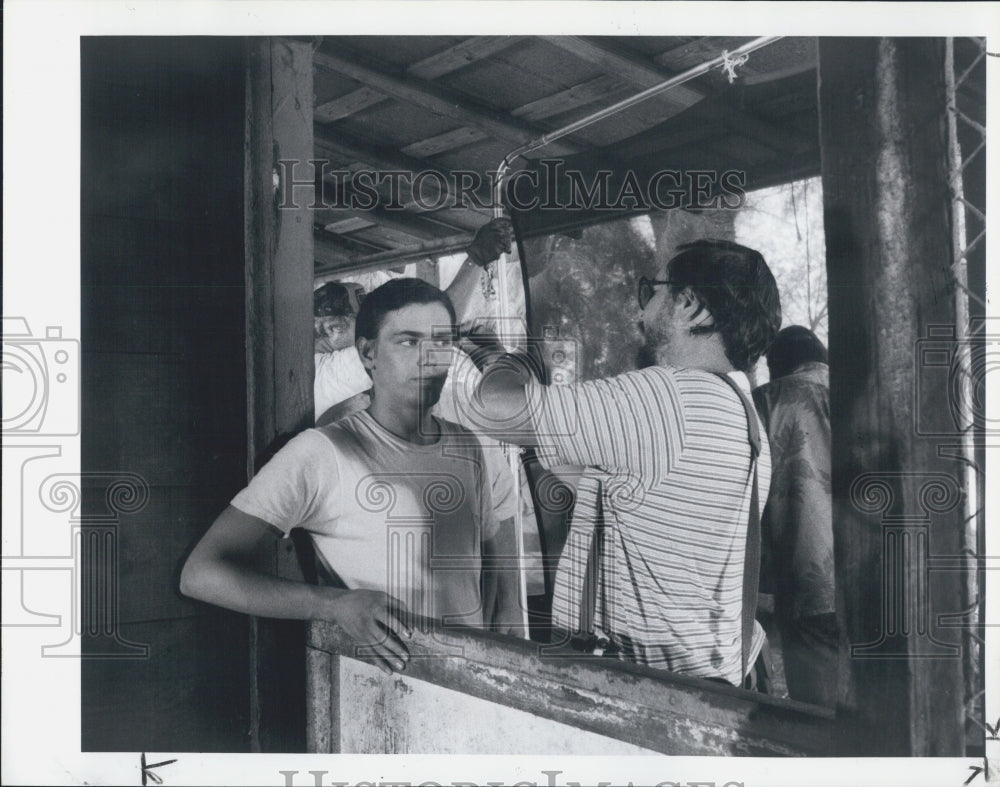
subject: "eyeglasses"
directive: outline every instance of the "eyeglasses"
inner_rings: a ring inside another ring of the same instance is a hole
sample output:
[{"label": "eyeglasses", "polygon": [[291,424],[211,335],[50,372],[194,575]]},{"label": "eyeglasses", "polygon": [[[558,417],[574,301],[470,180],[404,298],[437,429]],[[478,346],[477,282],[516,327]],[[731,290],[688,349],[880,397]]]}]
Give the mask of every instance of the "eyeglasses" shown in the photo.
[{"label": "eyeglasses", "polygon": [[639,279],[637,296],[640,309],[645,309],[647,305],[654,295],[656,286],[675,284],[677,283],[671,280],[652,280],[643,276]]}]

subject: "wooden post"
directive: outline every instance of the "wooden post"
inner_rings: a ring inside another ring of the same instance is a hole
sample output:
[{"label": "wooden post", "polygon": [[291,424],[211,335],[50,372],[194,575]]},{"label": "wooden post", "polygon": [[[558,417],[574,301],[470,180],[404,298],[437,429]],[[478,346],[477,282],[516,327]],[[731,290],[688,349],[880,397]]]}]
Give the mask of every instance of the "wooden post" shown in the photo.
[{"label": "wooden post", "polygon": [[924,756],[963,756],[963,684],[959,631],[940,627],[937,616],[960,611],[963,577],[960,572],[928,571],[929,558],[960,554],[962,533],[959,462],[940,448],[961,442],[954,434],[947,368],[929,362],[926,348],[949,352],[948,332],[956,318],[949,267],[951,263],[943,39],[819,39],[819,106],[829,293],[833,490],[839,615],[846,629],[840,713],[858,733],[849,753]]},{"label": "wooden post", "polygon": [[[310,43],[276,38],[249,40],[246,129],[245,216],[247,295],[248,439],[248,478],[290,437],[313,423],[313,347],[312,324],[313,242],[311,210],[314,194],[312,185],[291,188],[281,178],[313,181],[309,160],[313,158],[313,103],[312,48]],[[303,751],[305,744],[305,717],[304,626],[298,622],[255,619],[251,631],[251,746],[254,751]],[[265,568],[279,574],[294,573],[294,551],[288,539],[262,557]]]}]

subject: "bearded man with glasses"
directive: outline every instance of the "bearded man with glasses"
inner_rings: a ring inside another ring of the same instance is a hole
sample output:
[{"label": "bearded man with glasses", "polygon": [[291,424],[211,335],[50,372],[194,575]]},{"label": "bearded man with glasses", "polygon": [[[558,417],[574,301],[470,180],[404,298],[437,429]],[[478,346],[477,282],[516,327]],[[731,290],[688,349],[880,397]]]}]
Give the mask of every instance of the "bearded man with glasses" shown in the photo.
[{"label": "bearded man with glasses", "polygon": [[[553,600],[553,622],[569,635],[601,641],[606,655],[666,670],[743,685],[747,667],[747,618],[743,615],[747,581],[756,594],[756,566],[747,551],[748,521],[755,506],[762,509],[770,480],[770,458],[766,440],[751,402],[748,373],[772,342],[781,324],[779,292],[763,257],[755,250],[727,241],[702,241],[683,246],[656,280],[640,279],[638,293],[646,355],[654,365],[609,379],[556,387],[539,384],[517,358],[502,357],[487,369],[479,388],[483,427],[512,442],[535,446],[543,466],[580,465],[586,468],[579,483],[568,540],[560,558]],[[760,437],[756,455],[749,447],[756,431]]]}]

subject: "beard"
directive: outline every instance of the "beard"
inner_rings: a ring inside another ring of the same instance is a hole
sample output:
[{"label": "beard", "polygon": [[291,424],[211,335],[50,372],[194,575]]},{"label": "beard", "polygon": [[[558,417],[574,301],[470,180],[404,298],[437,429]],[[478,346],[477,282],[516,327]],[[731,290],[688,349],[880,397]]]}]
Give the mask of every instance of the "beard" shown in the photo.
[{"label": "beard", "polygon": [[664,365],[668,347],[668,338],[662,328],[653,324],[641,324],[641,329],[643,341],[636,354],[636,361],[637,369],[642,369],[657,365]]},{"label": "beard", "polygon": [[655,353],[655,349],[650,346],[649,342],[644,342],[639,347],[636,353],[635,365],[638,370],[648,368],[657,365]]}]

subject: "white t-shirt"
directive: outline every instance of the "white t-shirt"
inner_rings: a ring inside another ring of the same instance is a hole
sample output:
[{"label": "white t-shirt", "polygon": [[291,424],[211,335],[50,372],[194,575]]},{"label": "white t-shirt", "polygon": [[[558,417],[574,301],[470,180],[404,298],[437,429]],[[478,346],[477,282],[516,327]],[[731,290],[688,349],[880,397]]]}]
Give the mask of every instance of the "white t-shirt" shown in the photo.
[{"label": "white t-shirt", "polygon": [[314,420],[318,420],[330,407],[371,388],[372,382],[363,365],[354,345],[331,353],[314,353],[315,374],[314,379]]},{"label": "white t-shirt", "polygon": [[285,533],[300,525],[311,535],[321,560],[351,589],[380,589],[401,600],[411,612],[447,622],[481,626],[483,622],[480,588],[482,541],[495,536],[502,515],[494,504],[490,477],[478,439],[462,427],[440,419],[441,437],[434,445],[419,446],[400,439],[379,425],[367,411],[358,412],[324,428],[307,430],[290,441],[231,502],[235,508],[266,521]]}]

